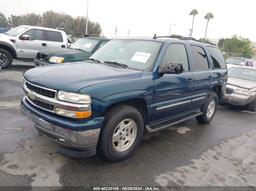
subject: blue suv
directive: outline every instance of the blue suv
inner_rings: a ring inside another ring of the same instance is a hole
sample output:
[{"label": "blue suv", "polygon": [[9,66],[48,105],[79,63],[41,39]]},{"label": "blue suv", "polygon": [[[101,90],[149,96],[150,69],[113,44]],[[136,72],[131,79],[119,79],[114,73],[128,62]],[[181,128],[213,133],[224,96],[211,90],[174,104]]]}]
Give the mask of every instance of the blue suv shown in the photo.
[{"label": "blue suv", "polygon": [[155,38],[153,39],[122,39],[112,40],[92,55],[86,64],[82,62],[68,65],[57,65],[31,69],[25,72],[23,84],[25,95],[21,102],[22,111],[33,121],[37,130],[42,134],[46,135],[59,143],[67,150],[76,153],[84,152],[88,155],[93,155],[98,151],[106,159],[110,161],[119,161],[127,158],[133,154],[141,141],[144,134],[158,131],[194,117],[201,123],[206,124],[212,120],[215,114],[218,102],[224,95],[227,78],[227,72],[224,58],[217,47],[190,39]]}]

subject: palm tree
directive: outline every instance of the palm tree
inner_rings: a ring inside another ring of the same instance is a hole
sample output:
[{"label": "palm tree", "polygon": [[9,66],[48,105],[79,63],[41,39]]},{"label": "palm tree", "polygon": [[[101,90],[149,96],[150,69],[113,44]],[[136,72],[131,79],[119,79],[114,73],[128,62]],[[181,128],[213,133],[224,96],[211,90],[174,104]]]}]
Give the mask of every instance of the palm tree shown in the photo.
[{"label": "palm tree", "polygon": [[207,32],[208,26],[210,19],[213,19],[214,18],[213,14],[209,12],[209,13],[206,14],[204,18],[207,20],[206,26],[204,39],[206,39]]},{"label": "palm tree", "polygon": [[189,13],[191,14],[188,14],[193,16],[192,21],[192,27],[190,33],[190,37],[192,37],[193,30],[194,26],[194,18],[198,13],[199,12],[195,9],[194,9]]}]

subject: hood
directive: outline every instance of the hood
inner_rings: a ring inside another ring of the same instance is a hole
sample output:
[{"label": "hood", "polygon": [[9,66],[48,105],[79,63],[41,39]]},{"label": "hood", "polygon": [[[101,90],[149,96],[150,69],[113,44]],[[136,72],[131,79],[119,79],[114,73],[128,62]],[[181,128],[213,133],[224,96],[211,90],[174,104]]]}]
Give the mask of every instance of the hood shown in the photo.
[{"label": "hood", "polygon": [[49,58],[53,56],[62,57],[64,58],[64,62],[69,62],[80,61],[88,59],[91,55],[91,54],[92,53],[79,50],[68,48],[57,48],[52,49],[48,49],[42,50],[38,53],[42,54],[47,55],[48,59]]},{"label": "hood", "polygon": [[122,68],[114,67],[102,64],[89,63],[85,62],[75,62],[77,63],[70,64],[54,65],[34,68],[29,70],[25,72],[24,77],[29,81],[37,85],[38,85],[53,89],[74,92],[79,92],[80,89],[90,86],[103,83],[130,78],[137,78],[142,76],[142,72],[134,70]]},{"label": "hood", "polygon": [[256,82],[254,81],[246,80],[238,78],[230,77],[228,79],[228,83],[227,81],[228,84],[243,88],[248,89],[252,89],[256,87]]},{"label": "hood", "polygon": [[15,40],[15,37],[7,35],[3,33],[0,33],[0,41],[8,42],[9,43],[13,44],[13,41],[12,43],[11,39]]}]

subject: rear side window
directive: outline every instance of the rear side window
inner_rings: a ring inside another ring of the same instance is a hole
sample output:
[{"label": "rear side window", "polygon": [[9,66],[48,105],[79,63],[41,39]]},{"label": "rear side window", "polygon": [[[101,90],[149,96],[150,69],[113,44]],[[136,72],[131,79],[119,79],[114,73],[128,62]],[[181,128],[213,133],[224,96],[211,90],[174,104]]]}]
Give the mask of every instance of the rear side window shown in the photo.
[{"label": "rear side window", "polygon": [[182,64],[185,71],[189,71],[188,60],[186,49],[184,45],[182,44],[171,44],[168,48],[163,60],[163,65],[169,64],[171,63]]},{"label": "rear side window", "polygon": [[214,66],[214,68],[219,69],[226,69],[226,66],[225,61],[219,49],[218,49],[214,47],[208,47],[211,57],[212,62]]},{"label": "rear side window", "polygon": [[193,45],[191,45],[192,59],[193,63],[192,67],[193,71],[205,71],[209,70],[209,65],[206,52],[205,51],[202,47]]},{"label": "rear side window", "polygon": [[63,42],[63,38],[61,33],[60,32],[52,31],[44,31],[45,35],[43,36],[45,36],[45,40],[47,41],[62,42]]}]

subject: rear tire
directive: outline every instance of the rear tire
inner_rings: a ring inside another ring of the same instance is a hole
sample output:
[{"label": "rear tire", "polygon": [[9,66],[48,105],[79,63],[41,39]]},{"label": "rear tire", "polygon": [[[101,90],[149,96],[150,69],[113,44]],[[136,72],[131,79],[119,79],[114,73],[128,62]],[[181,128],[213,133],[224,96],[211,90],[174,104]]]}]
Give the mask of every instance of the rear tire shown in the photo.
[{"label": "rear tire", "polygon": [[106,122],[104,127],[101,131],[99,146],[100,155],[101,153],[105,159],[112,162],[120,161],[129,158],[134,152],[138,146],[143,136],[144,127],[144,123],[143,118],[140,112],[136,108],[126,105],[121,105],[113,108],[109,110],[105,117],[106,117]]},{"label": "rear tire", "polygon": [[201,108],[202,115],[201,115],[197,117],[196,118],[198,122],[204,124],[208,124],[213,118],[216,112],[217,107],[218,103],[218,97],[216,93],[214,92],[210,92],[206,101]]},{"label": "rear tire", "polygon": [[248,105],[248,110],[254,112],[256,112],[256,100],[253,101],[253,102]]},{"label": "rear tire", "polygon": [[0,48],[0,67],[3,68],[8,68],[12,63],[13,58],[10,52],[4,49]]}]

